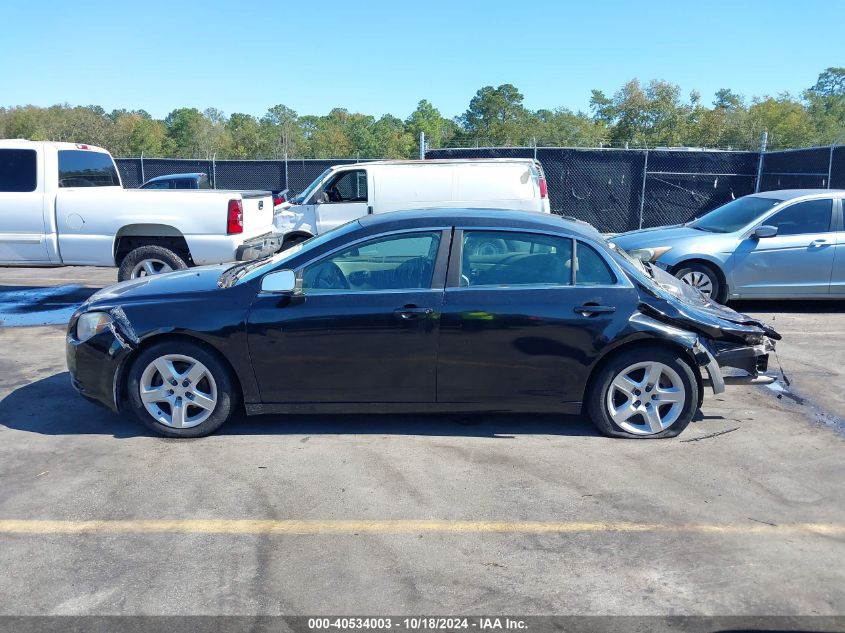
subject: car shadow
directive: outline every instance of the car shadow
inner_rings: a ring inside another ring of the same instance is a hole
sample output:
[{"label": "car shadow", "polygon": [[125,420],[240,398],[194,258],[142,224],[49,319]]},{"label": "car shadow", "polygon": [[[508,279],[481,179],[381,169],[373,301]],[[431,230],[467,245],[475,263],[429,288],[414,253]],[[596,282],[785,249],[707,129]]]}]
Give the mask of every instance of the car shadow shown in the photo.
[{"label": "car shadow", "polygon": [[[290,435],[357,434],[482,437],[504,439],[518,435],[535,434],[590,437],[600,435],[590,421],[582,416],[543,414],[417,414],[410,415],[382,414],[369,415],[359,414],[336,415],[314,414],[247,416],[242,413],[236,415],[218,431],[219,435]],[[71,386],[69,372],[62,372],[18,387],[0,401],[0,425],[11,429],[46,435],[110,435],[119,439],[148,436],[159,437],[130,415],[118,415],[79,396]]]}]

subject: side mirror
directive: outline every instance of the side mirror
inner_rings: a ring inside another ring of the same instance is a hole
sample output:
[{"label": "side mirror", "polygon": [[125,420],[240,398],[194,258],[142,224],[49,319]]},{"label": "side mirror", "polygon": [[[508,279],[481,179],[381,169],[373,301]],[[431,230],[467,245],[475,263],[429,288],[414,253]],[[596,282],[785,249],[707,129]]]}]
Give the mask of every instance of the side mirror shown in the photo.
[{"label": "side mirror", "polygon": [[778,232],[778,227],[769,225],[763,225],[758,227],[752,232],[751,236],[753,239],[757,239],[770,238],[776,236]]},{"label": "side mirror", "polygon": [[296,276],[293,270],[286,269],[266,274],[262,279],[261,286],[261,292],[279,294],[292,294],[296,289]]}]

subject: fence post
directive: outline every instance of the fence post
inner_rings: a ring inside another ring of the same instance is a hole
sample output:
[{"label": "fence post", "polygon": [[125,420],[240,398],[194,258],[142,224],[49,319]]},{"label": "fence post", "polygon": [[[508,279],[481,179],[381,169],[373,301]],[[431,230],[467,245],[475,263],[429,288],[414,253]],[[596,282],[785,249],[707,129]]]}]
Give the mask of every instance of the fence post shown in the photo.
[{"label": "fence post", "polygon": [[844,138],[845,138],[845,134],[844,134],[837,137],[832,143],[830,147],[829,163],[828,172],[827,188],[830,189],[831,187],[832,170],[834,150],[835,146]]},{"label": "fence post", "polygon": [[421,130],[419,134],[419,159],[424,161],[426,150],[426,144],[425,133]]},{"label": "fence post", "polygon": [[[288,154],[285,150],[284,156],[285,180],[283,189],[290,189],[289,181],[288,162]],[[288,199],[290,196],[290,191],[287,195]]]},{"label": "fence post", "polygon": [[761,138],[761,143],[758,164],[757,176],[755,186],[755,193],[759,193],[760,189],[764,165],[764,158],[767,146],[767,140],[768,136],[767,131],[763,131]]},{"label": "fence post", "polygon": [[537,142],[536,137],[533,137],[533,142],[534,156],[534,160],[536,163],[537,159]]},{"label": "fence post", "polygon": [[144,167],[143,156],[143,151],[141,152],[140,161],[141,183],[142,185],[145,181]]},{"label": "fence post", "polygon": [[641,190],[640,211],[639,216],[639,227],[641,230],[643,226],[644,206],[644,200],[647,176],[648,162],[648,150],[646,147],[645,154],[645,158],[644,163],[642,183]]},{"label": "fence post", "polygon": [[212,173],[213,189],[217,189],[216,166],[216,152],[214,152],[212,158]]}]

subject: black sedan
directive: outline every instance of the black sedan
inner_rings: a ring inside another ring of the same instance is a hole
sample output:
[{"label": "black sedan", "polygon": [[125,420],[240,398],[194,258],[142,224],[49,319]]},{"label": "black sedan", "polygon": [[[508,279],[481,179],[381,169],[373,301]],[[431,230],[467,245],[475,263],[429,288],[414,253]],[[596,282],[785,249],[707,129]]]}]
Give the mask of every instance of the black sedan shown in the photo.
[{"label": "black sedan", "polygon": [[247,414],[307,412],[553,412],[588,415],[604,434],[620,437],[673,437],[685,428],[701,404],[706,384],[719,393],[725,386],[720,365],[739,368],[745,382],[763,381],[769,352],[779,335],[761,322],[707,301],[700,293],[658,269],[634,260],[608,243],[588,224],[548,214],[494,210],[440,209],[366,216],[267,259],[238,264],[190,269],[121,283],[96,293],[70,318],[66,357],[76,390],[116,411],[133,411],[148,427],[165,436],[194,437],[214,432],[243,404]]}]

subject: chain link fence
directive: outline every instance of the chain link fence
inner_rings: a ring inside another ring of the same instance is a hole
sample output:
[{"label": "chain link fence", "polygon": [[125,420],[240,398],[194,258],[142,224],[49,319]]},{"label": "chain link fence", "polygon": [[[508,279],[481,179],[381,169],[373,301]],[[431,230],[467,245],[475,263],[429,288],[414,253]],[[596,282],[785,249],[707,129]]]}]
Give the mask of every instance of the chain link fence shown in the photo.
[{"label": "chain link fence", "polygon": [[[531,158],[541,162],[546,176],[552,211],[587,221],[603,232],[618,232],[662,225],[683,223],[733,199],[761,190],[793,188],[845,188],[845,145],[767,152],[675,149],[595,149],[544,147],[486,147],[434,149],[426,151],[425,158]],[[333,165],[365,162],[353,159],[237,160],[203,160],[124,158],[117,161],[125,187],[136,187],[152,177],[169,174],[196,172],[207,172],[218,189],[259,189],[275,191],[289,189],[292,195],[301,192],[326,169]]]},{"label": "chain link fence", "polygon": [[559,148],[456,148],[431,150],[426,153],[426,158],[454,158],[509,157],[534,158],[542,164],[548,184],[550,203],[553,212],[571,216],[589,222],[604,232],[620,232],[640,228],[685,222],[730,200],[754,192],[759,154],[754,152],[732,151],[698,151],[663,149],[645,150]]},{"label": "chain link fence", "polygon": [[218,160],[151,158],[117,158],[116,162],[125,188],[136,188],[148,180],[158,176],[183,173],[207,173],[216,189],[259,190],[280,191],[288,188],[292,194],[300,193],[323,172],[329,167],[334,165],[361,162],[355,159],[316,159],[280,160]]}]

